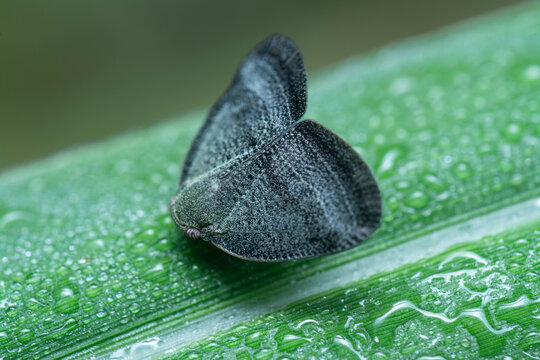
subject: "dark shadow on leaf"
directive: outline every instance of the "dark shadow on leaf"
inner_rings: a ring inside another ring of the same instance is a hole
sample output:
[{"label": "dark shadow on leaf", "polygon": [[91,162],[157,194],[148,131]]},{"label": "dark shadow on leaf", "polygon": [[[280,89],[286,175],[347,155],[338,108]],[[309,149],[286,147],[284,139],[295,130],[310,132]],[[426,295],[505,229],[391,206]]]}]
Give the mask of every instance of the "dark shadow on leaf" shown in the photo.
[{"label": "dark shadow on leaf", "polygon": [[301,261],[280,263],[258,262],[247,261],[232,256],[215,247],[211,243],[200,240],[190,239],[186,237],[179,231],[177,231],[177,242],[183,242],[189,255],[191,263],[196,266],[207,269],[217,280],[230,287],[241,287],[243,291],[254,291],[276,283],[283,278],[287,278],[287,274],[305,260]]}]

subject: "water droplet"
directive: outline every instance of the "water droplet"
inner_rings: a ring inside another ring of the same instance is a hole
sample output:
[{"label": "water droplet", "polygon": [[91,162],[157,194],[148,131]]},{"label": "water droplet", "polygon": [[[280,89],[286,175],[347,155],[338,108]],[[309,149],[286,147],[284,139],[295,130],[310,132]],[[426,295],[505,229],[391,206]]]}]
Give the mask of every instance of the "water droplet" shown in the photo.
[{"label": "water droplet", "polygon": [[253,357],[258,360],[267,360],[272,359],[274,354],[272,350],[270,349],[262,349],[254,353]]},{"label": "water droplet", "polygon": [[40,282],[42,277],[40,273],[32,273],[28,275],[26,282],[28,284],[35,284]]},{"label": "water droplet", "polygon": [[146,244],[141,242],[136,244],[131,249],[131,251],[135,254],[140,255],[146,253],[148,250],[148,248]]},{"label": "water droplet", "polygon": [[55,310],[61,313],[72,313],[78,311],[79,307],[79,296],[75,293],[73,289],[65,287],[55,294],[56,303],[55,304]]},{"label": "water droplet", "polygon": [[520,140],[522,136],[522,129],[519,124],[514,123],[510,123],[505,129],[503,133],[504,137],[509,140],[513,142],[516,142]]},{"label": "water droplet", "polygon": [[409,91],[413,88],[414,84],[413,79],[409,77],[400,77],[398,78],[397,78],[391,83],[389,88],[389,92],[394,95],[400,95],[405,93]]},{"label": "water droplet", "polygon": [[534,81],[540,79],[540,66],[536,65],[530,65],[523,71],[523,75],[524,79],[530,81]]},{"label": "water droplet", "polygon": [[58,275],[60,277],[65,277],[69,274],[70,270],[65,266],[61,266],[56,269],[57,276]]},{"label": "water droplet", "polygon": [[100,249],[104,248],[105,244],[105,241],[101,238],[97,238],[99,239],[94,239],[93,241],[89,243],[89,247],[93,248]]},{"label": "water droplet", "polygon": [[143,278],[147,280],[156,282],[161,283],[166,283],[169,279],[169,275],[171,259],[165,258],[159,261],[152,263],[148,268],[142,275],[142,279]]},{"label": "water droplet", "polygon": [[414,191],[410,196],[406,198],[405,203],[408,206],[415,209],[419,209],[423,208],[428,204],[429,200],[428,196],[423,192],[419,191]]},{"label": "water droplet", "polygon": [[403,181],[398,181],[395,185],[396,189],[400,190],[401,191],[406,190],[410,188],[411,188],[411,183],[405,180],[401,180]]},{"label": "water droplet", "polygon": [[400,149],[396,148],[392,148],[386,152],[383,156],[380,164],[377,170],[377,174],[382,178],[386,178],[395,172],[395,164],[397,159],[401,157],[403,153]]},{"label": "water droplet", "polygon": [[116,257],[117,262],[122,263],[126,262],[128,259],[128,257],[126,253],[122,252],[120,252]]},{"label": "water droplet", "polygon": [[432,174],[429,174],[425,176],[426,185],[429,189],[433,190],[438,193],[442,192],[446,189],[443,183],[439,178]]},{"label": "water droplet", "polygon": [[540,349],[540,332],[531,332],[524,336],[524,337],[520,343],[520,347],[527,350],[537,348],[535,349]]},{"label": "water droplet", "polygon": [[461,162],[457,163],[454,167],[454,172],[457,177],[462,180],[464,180],[470,177],[471,175],[471,171],[470,167],[467,163]]},{"label": "water droplet", "polygon": [[140,256],[132,260],[132,263],[135,267],[140,268],[144,267],[148,262],[151,259],[148,257]]},{"label": "water droplet", "polygon": [[102,292],[102,288],[94,284],[90,285],[85,291],[86,296],[90,297],[88,298],[93,298],[101,294]]},{"label": "water droplet", "polygon": [[3,215],[0,219],[0,228],[5,228],[12,223],[19,221],[31,221],[33,215],[25,211],[11,211]]},{"label": "water droplet", "polygon": [[245,345],[252,348],[259,348],[260,346],[261,339],[263,338],[263,333],[259,332],[254,332],[246,337],[244,341]]},{"label": "water droplet", "polygon": [[138,303],[134,303],[129,307],[129,311],[134,314],[136,314],[140,311],[140,307]]},{"label": "water droplet", "polygon": [[154,246],[157,250],[162,251],[166,251],[170,250],[174,248],[174,244],[168,238],[164,238],[160,240],[159,240],[157,244]]},{"label": "water droplet", "polygon": [[22,329],[19,333],[17,337],[18,341],[19,341],[24,344],[26,344],[30,342],[34,337],[34,333],[32,330],[28,329]]},{"label": "water droplet", "polygon": [[391,196],[386,202],[386,207],[387,205],[390,210],[396,210],[400,208],[401,207],[401,203],[395,196]]},{"label": "water droplet", "polygon": [[34,298],[30,298],[26,303],[27,308],[34,311],[44,307],[45,305],[41,303],[36,299]]},{"label": "water droplet", "polygon": [[1,344],[5,342],[9,339],[8,334],[6,332],[0,331],[0,344]]},{"label": "water droplet", "polygon": [[297,348],[309,342],[309,340],[303,337],[292,334],[288,334],[283,337],[283,340],[279,342],[280,350],[284,351],[286,349]]}]

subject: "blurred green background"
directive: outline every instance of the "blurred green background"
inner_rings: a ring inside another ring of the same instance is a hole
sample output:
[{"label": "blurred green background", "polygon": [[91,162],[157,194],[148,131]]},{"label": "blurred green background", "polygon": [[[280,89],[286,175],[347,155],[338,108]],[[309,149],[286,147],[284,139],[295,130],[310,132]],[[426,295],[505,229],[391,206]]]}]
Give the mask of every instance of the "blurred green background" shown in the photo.
[{"label": "blurred green background", "polygon": [[144,127],[192,109],[211,105],[228,85],[240,60],[251,47],[271,33],[280,32],[294,39],[302,50],[309,74],[328,64],[403,38],[423,33],[476,15],[520,2],[495,0],[413,1],[388,0],[380,1],[246,1],[143,1],[62,1],[46,2],[0,1],[0,169],[37,158],[70,146],[103,138],[130,129]]}]

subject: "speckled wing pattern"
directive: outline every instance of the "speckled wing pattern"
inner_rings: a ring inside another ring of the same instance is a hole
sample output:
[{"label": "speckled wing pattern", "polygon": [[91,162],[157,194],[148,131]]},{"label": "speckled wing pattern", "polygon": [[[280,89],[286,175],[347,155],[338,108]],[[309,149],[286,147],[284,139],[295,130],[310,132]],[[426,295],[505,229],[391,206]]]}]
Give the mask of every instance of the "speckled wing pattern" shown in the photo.
[{"label": "speckled wing pattern", "polygon": [[307,77],[304,63],[301,53],[293,41],[283,35],[273,35],[258,45],[245,57],[228,89],[213,107],[192,145],[184,163],[180,180],[180,186],[238,156],[254,151],[295,123],[305,114],[307,99]]},{"label": "speckled wing pattern", "polygon": [[264,41],[248,54],[240,66],[231,85],[211,110],[205,123],[196,138],[186,158],[181,176],[179,194],[171,201],[171,213],[177,225],[191,238],[202,238],[228,253],[244,259],[259,261],[281,261],[294,260],[338,252],[353,247],[373,233],[378,227],[381,216],[381,198],[378,186],[369,168],[352,148],[330,130],[310,120],[299,121],[306,109],[306,69],[301,54],[291,39],[275,34]]},{"label": "speckled wing pattern", "polygon": [[226,209],[227,216],[214,226],[217,234],[207,238],[218,247],[231,254],[248,260],[269,261],[284,261],[317,256],[341,251],[353,247],[373,233],[378,227],[381,216],[381,199],[378,186],[369,168],[350,146],[328,129],[310,120],[299,123],[264,147],[253,156],[222,174],[220,189],[216,197],[217,209]]}]

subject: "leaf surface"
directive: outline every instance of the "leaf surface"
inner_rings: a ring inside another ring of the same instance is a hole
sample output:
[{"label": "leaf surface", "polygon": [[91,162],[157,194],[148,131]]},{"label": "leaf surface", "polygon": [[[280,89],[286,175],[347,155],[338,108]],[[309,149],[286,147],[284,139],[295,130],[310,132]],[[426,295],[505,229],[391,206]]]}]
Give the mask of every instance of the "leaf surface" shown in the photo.
[{"label": "leaf surface", "polygon": [[[348,141],[365,158],[380,183],[384,205],[382,227],[367,242],[347,252],[311,260],[279,264],[258,264],[235,259],[201,242],[185,239],[175,228],[168,213],[168,200],[176,191],[181,163],[205,114],[198,111],[159,126],[73,150],[0,174],[0,358],[9,359],[139,355],[183,350],[179,344],[164,344],[168,334],[185,331],[207,316],[240,308],[251,299],[268,299],[292,283],[316,279],[333,270],[415,240],[466,223],[471,219],[535,199],[540,194],[540,5],[534,3],[489,16],[338,64],[310,78],[307,117],[326,125]],[[320,329],[306,323],[311,331],[322,331],[321,339],[332,343],[331,351],[357,351],[359,355],[408,349],[410,358],[426,346],[415,334],[423,334],[440,345],[451,332],[470,347],[452,348],[451,354],[491,356],[538,350],[538,225],[519,227],[502,219],[504,234],[474,243],[398,270],[395,274],[379,274],[360,282],[352,277],[332,280],[319,294],[308,290],[295,305],[249,323],[249,314],[260,316],[257,303],[247,310],[249,329],[239,327],[219,336],[216,345],[195,335],[189,338],[191,352],[201,353],[226,346],[254,357],[267,347],[275,354],[303,349],[305,356],[316,356],[324,345],[307,346],[305,340],[289,343],[285,335],[304,336],[303,324],[295,332],[290,327],[315,315]],[[456,321],[445,322],[481,305],[483,295],[467,297],[460,280],[473,292],[502,291],[500,297],[486,304],[486,321],[465,314]],[[455,259],[439,270],[438,266],[456,251],[470,251],[495,266],[492,277],[484,264],[473,259]],[[444,279],[432,278],[441,291],[421,287],[436,273],[476,269],[476,273]],[[497,330],[512,327],[492,349],[485,349],[485,340],[492,332],[486,324]],[[452,243],[463,231],[433,238],[434,243]],[[377,329],[375,322],[401,301],[409,301],[403,308],[388,315]],[[528,300],[529,304],[507,313],[500,306]],[[418,248],[402,257],[418,260],[425,249]],[[267,323],[275,324],[257,337],[254,328]],[[524,220],[538,218],[534,201]],[[388,285],[384,294],[368,287]],[[369,334],[371,343],[362,345],[362,334]],[[411,281],[422,265],[428,268]],[[498,241],[510,250],[498,251]],[[454,299],[444,291],[460,292]],[[429,356],[444,356],[435,350]],[[487,235],[492,224],[484,224]],[[525,248],[518,249],[521,238]]]}]

